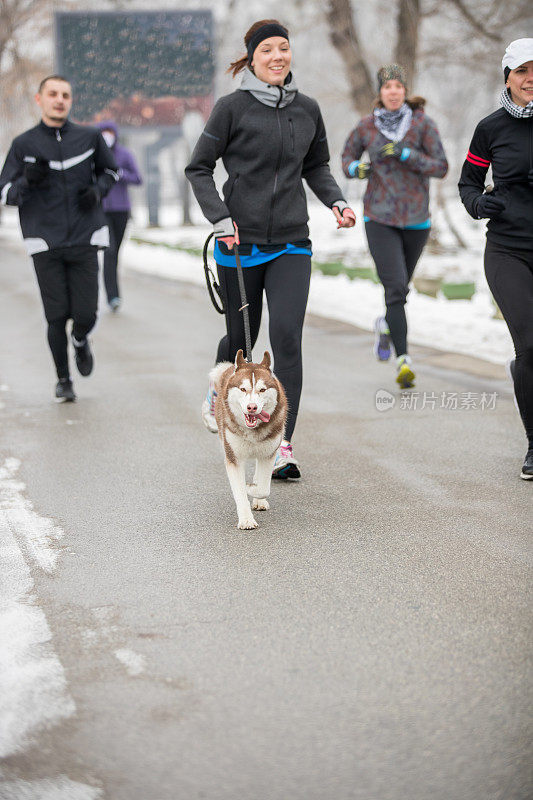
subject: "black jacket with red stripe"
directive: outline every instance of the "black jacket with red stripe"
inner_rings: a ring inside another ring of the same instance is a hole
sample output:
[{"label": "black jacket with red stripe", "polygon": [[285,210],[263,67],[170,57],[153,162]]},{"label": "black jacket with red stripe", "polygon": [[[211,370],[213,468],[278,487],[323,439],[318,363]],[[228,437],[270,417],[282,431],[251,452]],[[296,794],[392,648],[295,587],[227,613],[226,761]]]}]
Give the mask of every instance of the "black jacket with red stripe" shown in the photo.
[{"label": "black jacket with red stripe", "polygon": [[528,173],[533,169],[533,117],[515,118],[502,108],[480,121],[475,131],[462,171],[459,183],[459,190],[462,201],[471,216],[478,219],[474,209],[475,201],[483,192],[488,167],[492,167],[494,195],[505,201],[506,207],[499,217],[489,220],[487,227],[487,240],[516,249],[531,249],[533,245],[533,186],[528,181]]},{"label": "black jacket with red stripe", "polygon": [[[14,139],[0,175],[0,203],[18,206],[22,232],[27,250],[30,255],[52,249],[86,244],[101,247],[109,246],[109,233],[104,213],[100,204],[88,211],[79,207],[79,192],[94,183],[103,197],[119,178],[116,163],[99,130],[67,121],[61,128],[53,128],[42,122]],[[47,161],[50,173],[43,184],[33,188],[29,186],[24,173],[24,166],[37,160]]]}]

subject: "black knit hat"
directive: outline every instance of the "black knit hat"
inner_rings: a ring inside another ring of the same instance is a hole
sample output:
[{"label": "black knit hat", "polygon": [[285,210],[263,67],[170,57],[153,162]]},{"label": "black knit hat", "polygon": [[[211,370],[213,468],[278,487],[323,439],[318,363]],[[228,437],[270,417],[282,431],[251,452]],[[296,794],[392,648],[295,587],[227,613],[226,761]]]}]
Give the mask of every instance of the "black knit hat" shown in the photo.
[{"label": "black knit hat", "polygon": [[289,40],[289,34],[287,29],[277,23],[266,23],[257,30],[250,39],[247,46],[248,62],[251,64],[255,50],[262,41],[268,38],[275,36],[282,37]]},{"label": "black knit hat", "polygon": [[377,74],[378,84],[378,89],[382,89],[383,84],[390,80],[398,80],[406,88],[406,78],[404,68],[398,64],[395,63],[383,66],[379,69]]}]

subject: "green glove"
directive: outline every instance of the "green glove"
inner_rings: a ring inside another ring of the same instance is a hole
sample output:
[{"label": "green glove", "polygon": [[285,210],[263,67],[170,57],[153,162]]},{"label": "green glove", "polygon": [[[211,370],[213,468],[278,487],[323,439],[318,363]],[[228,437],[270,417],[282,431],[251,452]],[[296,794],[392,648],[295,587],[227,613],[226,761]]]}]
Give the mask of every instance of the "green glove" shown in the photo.
[{"label": "green glove", "polygon": [[403,161],[408,160],[410,153],[410,149],[404,146],[399,142],[389,142],[381,147],[379,153],[382,158],[393,157]]}]

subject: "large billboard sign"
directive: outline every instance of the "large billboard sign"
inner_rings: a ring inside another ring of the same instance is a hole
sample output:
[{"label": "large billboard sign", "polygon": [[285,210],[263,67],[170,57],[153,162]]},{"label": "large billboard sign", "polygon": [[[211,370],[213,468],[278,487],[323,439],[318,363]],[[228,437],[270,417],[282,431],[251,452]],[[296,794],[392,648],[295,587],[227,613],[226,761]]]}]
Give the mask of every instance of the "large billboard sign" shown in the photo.
[{"label": "large billboard sign", "polygon": [[121,126],[142,127],[179,125],[187,111],[199,111],[207,118],[213,104],[214,74],[213,19],[210,11],[169,11],[151,12],[129,11],[125,12],[57,12],[55,16],[56,40],[56,70],[72,82],[74,94],[73,118],[79,121],[92,122],[111,117]]}]

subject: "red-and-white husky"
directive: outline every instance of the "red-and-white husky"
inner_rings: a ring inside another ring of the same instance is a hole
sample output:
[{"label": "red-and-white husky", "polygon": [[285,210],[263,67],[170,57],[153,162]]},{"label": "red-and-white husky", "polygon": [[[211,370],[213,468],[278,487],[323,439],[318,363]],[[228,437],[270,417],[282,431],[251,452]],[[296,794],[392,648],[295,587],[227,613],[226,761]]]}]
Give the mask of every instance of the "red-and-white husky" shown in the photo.
[{"label": "red-and-white husky", "polygon": [[[237,508],[239,529],[252,529],[258,527],[251,510],[268,510],[272,470],[278,449],[283,437],[287,414],[287,400],[282,386],[270,369],[271,361],[269,353],[265,352],[261,363],[250,363],[243,358],[243,350],[238,350],[234,364],[227,362],[218,363],[210,373],[210,379],[214,382],[216,391],[215,414],[218,430],[224,449],[226,470]],[[257,461],[253,484],[246,484],[245,472],[246,462],[252,460]]]}]

